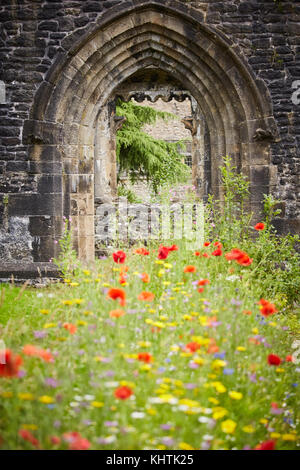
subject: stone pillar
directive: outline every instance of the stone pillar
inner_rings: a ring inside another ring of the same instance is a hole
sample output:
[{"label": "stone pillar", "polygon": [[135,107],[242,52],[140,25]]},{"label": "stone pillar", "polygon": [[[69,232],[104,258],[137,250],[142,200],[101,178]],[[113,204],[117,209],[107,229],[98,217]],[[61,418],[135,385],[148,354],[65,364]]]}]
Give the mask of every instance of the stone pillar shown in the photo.
[{"label": "stone pillar", "polygon": [[192,106],[193,114],[184,118],[182,121],[185,126],[192,133],[192,177],[193,183],[196,188],[197,195],[202,199],[206,199],[208,192],[208,184],[206,172],[208,168],[207,161],[207,157],[209,159],[207,141],[207,132],[205,120],[198,107],[199,106]]}]

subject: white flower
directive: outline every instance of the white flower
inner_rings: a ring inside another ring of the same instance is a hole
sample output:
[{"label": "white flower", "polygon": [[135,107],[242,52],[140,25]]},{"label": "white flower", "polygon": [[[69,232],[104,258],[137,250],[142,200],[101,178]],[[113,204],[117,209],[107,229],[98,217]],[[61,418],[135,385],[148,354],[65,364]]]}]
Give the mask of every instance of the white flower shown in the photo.
[{"label": "white flower", "polygon": [[132,418],[135,419],[141,419],[145,417],[145,413],[143,412],[133,412],[131,415]]}]

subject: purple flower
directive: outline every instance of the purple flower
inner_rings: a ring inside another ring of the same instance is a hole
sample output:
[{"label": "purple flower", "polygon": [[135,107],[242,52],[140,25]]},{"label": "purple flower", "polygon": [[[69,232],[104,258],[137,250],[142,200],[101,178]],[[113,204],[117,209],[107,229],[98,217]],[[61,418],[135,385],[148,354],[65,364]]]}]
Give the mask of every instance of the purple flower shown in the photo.
[{"label": "purple flower", "polygon": [[35,331],[34,332],[34,337],[37,338],[42,338],[46,337],[48,333],[46,331],[42,330],[42,331],[37,330]]},{"label": "purple flower", "polygon": [[230,375],[234,374],[234,369],[228,368],[224,368],[223,370],[223,374],[226,375]]},{"label": "purple flower", "polygon": [[45,385],[49,386],[53,388],[56,388],[58,385],[58,381],[53,378],[50,377],[45,379]]},{"label": "purple flower", "polygon": [[169,437],[163,437],[162,440],[163,445],[165,445],[167,447],[172,447],[174,444],[174,439]]},{"label": "purple flower", "polygon": [[118,422],[116,421],[105,421],[104,424],[104,426],[109,427],[116,427],[118,426]]},{"label": "purple flower", "polygon": [[26,376],[26,371],[24,370],[19,370],[17,375],[18,375],[19,378],[24,378],[22,377]]},{"label": "purple flower", "polygon": [[223,353],[215,353],[214,356],[216,358],[224,359],[225,357],[226,352],[221,352]]},{"label": "purple flower", "polygon": [[197,384],[191,383],[187,383],[186,385],[185,383],[185,388],[189,390],[191,390],[197,387]]},{"label": "purple flower", "polygon": [[160,427],[161,429],[166,431],[171,429],[172,427],[172,425],[167,423],[168,424],[164,424],[160,425]]}]

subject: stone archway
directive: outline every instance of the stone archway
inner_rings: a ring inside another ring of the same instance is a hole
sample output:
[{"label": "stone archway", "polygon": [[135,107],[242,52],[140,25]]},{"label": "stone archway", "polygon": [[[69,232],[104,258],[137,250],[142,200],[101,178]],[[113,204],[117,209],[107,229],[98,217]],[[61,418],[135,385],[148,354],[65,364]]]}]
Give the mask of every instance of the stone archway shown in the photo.
[{"label": "stone archway", "polygon": [[[111,9],[108,17],[103,16],[98,24],[89,29],[76,41],[76,35],[65,40],[64,46],[70,50],[60,54],[37,93],[29,120],[24,125],[23,142],[30,145],[30,154],[48,180],[50,185],[55,185],[56,191],[52,201],[47,201],[52,216],[52,224],[46,238],[49,242],[61,232],[63,216],[71,216],[75,237],[74,242],[81,258],[88,260],[94,258],[94,168],[96,123],[99,113],[116,88],[139,70],[149,67],[156,68],[171,75],[187,89],[197,102],[202,115],[206,121],[210,138],[211,164],[211,190],[219,197],[223,197],[218,168],[223,155],[230,154],[240,170],[249,176],[251,187],[251,209],[257,213],[262,192],[269,192],[269,144],[276,132],[268,91],[261,80],[257,80],[247,64],[243,61],[234,44],[219,32],[203,25],[201,14],[190,9],[182,9],[182,5],[175,1],[170,5],[163,5],[160,0],[148,1],[136,0]],[[47,186],[40,190],[44,196],[50,192]],[[50,255],[56,255],[54,246]],[[42,251],[40,260],[44,260]]]}]

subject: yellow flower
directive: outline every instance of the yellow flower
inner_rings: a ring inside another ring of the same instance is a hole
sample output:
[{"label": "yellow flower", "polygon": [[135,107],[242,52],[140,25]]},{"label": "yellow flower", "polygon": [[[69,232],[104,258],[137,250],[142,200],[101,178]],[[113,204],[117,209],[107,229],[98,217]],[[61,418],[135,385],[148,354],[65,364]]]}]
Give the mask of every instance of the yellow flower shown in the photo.
[{"label": "yellow flower", "polygon": [[39,401],[44,404],[50,404],[55,402],[54,398],[46,395],[42,395],[44,396],[39,397]]},{"label": "yellow flower", "polygon": [[277,432],[272,432],[270,435],[271,438],[274,439],[279,439],[281,436],[281,434]]},{"label": "yellow flower", "polygon": [[139,347],[146,348],[151,347],[151,342],[147,341],[138,341],[138,343],[137,343]]},{"label": "yellow flower", "polygon": [[170,263],[164,263],[164,267],[167,269],[170,269],[174,266]]},{"label": "yellow flower", "polygon": [[218,359],[217,359],[212,362],[211,367],[214,370],[219,370],[221,368],[225,367],[226,363],[225,361]]},{"label": "yellow flower", "polygon": [[156,260],[155,263],[159,265],[163,265],[164,263],[164,261],[162,260]]},{"label": "yellow flower", "polygon": [[164,286],[168,286],[172,283],[169,281],[164,281],[163,284]]},{"label": "yellow flower", "polygon": [[84,299],[75,299],[73,300],[76,305],[79,305],[83,303],[84,301]]},{"label": "yellow flower", "polygon": [[297,435],[289,433],[285,434],[283,434],[282,437],[283,440],[286,441],[296,441],[297,439]]},{"label": "yellow flower", "polygon": [[47,315],[51,312],[47,309],[40,309],[40,313],[46,315]]},{"label": "yellow flower", "polygon": [[259,333],[259,332],[258,328],[253,328],[252,331],[253,334],[258,335]]},{"label": "yellow flower", "polygon": [[65,305],[70,305],[68,306],[73,305],[73,300],[62,300],[62,304]]},{"label": "yellow flower", "polygon": [[262,418],[261,420],[260,418],[260,423],[263,424],[267,424],[268,422],[268,420],[264,418]]},{"label": "yellow flower", "polygon": [[238,351],[242,352],[246,351],[246,348],[242,346],[239,346],[235,349]]},{"label": "yellow flower", "polygon": [[82,320],[79,320],[76,322],[78,326],[86,326],[88,323],[86,321]]},{"label": "yellow flower", "polygon": [[182,450],[194,450],[194,448],[188,444],[184,442],[180,442],[182,443],[179,443],[179,449]]},{"label": "yellow flower", "polygon": [[143,371],[147,372],[147,371],[151,370],[151,365],[149,364],[143,364],[140,366],[140,370]]},{"label": "yellow flower", "polygon": [[147,413],[152,416],[156,415],[157,414],[157,410],[153,409],[154,408],[149,408],[148,410],[147,408]]},{"label": "yellow flower", "polygon": [[237,425],[235,422],[229,419],[224,421],[221,424],[221,428],[223,432],[227,434],[231,434],[234,433],[235,430]]},{"label": "yellow flower", "polygon": [[239,392],[235,391],[230,391],[229,394],[230,398],[234,399],[235,400],[241,400],[243,398],[243,394]]},{"label": "yellow flower", "polygon": [[219,404],[219,400],[213,397],[209,397],[208,400],[209,402],[215,405],[218,405]]},{"label": "yellow flower", "polygon": [[47,323],[45,324],[44,324],[43,328],[46,329],[55,327],[58,325],[55,323]]},{"label": "yellow flower", "polygon": [[185,316],[184,314],[182,318],[185,320],[190,321],[191,321],[193,317],[191,315],[185,314]]},{"label": "yellow flower", "polygon": [[80,285],[78,282],[71,282],[69,285],[72,287],[76,287]]},{"label": "yellow flower", "polygon": [[34,424],[23,424],[21,427],[22,429],[31,430],[33,431],[38,429],[38,426]]},{"label": "yellow flower", "polygon": [[184,405],[189,407],[191,408],[196,407],[200,407],[200,404],[196,401],[185,398],[184,398],[179,401],[180,406],[181,405]]},{"label": "yellow flower", "polygon": [[87,276],[88,276],[92,273],[88,270],[83,270],[83,273]]},{"label": "yellow flower", "polygon": [[212,414],[213,419],[217,420],[222,418],[228,414],[228,412],[225,408],[221,407],[216,407],[214,408],[213,409],[213,416]]},{"label": "yellow flower", "polygon": [[9,391],[5,391],[1,392],[0,396],[4,398],[11,398],[13,395],[13,393]]},{"label": "yellow flower", "polygon": [[104,403],[102,402],[96,401],[92,401],[91,403],[91,407],[92,406],[96,408],[100,408],[104,406]]},{"label": "yellow flower", "polygon": [[217,381],[218,382],[212,382],[212,384],[215,388],[218,393],[224,393],[226,392],[226,388],[222,383]]},{"label": "yellow flower", "polygon": [[284,371],[284,369],[282,368],[276,368],[276,372],[279,373],[283,373]]},{"label": "yellow flower", "polygon": [[29,393],[20,393],[19,392],[18,397],[20,400],[29,401],[34,400],[34,398],[33,394]]},{"label": "yellow flower", "polygon": [[248,426],[244,426],[242,429],[245,433],[249,433],[250,434],[254,432],[255,432],[255,428],[251,425],[246,425]]},{"label": "yellow flower", "polygon": [[93,312],[91,311],[86,310],[82,313],[86,316],[88,316],[93,314]]}]

